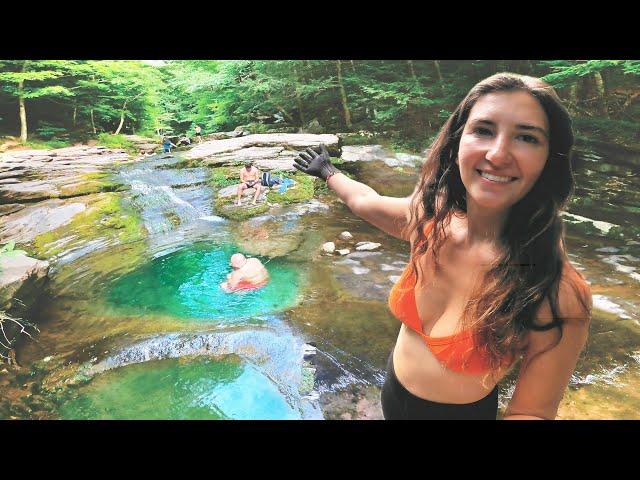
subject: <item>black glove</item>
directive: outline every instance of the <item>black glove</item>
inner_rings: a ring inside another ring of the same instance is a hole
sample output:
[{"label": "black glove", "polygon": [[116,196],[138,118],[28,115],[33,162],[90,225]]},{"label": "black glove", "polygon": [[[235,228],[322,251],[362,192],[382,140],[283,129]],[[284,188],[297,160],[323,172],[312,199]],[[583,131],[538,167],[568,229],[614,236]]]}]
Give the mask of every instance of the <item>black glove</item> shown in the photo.
[{"label": "black glove", "polygon": [[307,148],[305,152],[301,152],[294,160],[294,167],[298,170],[313,176],[321,178],[326,181],[332,175],[339,172],[339,170],[331,164],[329,153],[324,144],[320,144],[320,154],[319,154],[311,148]]}]

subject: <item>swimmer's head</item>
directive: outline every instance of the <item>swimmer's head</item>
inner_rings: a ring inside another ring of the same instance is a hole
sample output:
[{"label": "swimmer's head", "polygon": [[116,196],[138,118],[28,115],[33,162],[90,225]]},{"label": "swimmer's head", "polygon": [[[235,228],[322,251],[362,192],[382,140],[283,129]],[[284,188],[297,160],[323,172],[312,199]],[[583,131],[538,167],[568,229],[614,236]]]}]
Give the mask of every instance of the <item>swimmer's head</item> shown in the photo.
[{"label": "swimmer's head", "polygon": [[237,269],[241,268],[246,262],[247,260],[245,256],[240,253],[236,253],[231,256],[230,263],[232,267],[232,268]]},{"label": "swimmer's head", "polygon": [[245,162],[245,166],[247,170],[249,170],[251,169],[253,165],[253,161],[249,160],[248,160]]}]

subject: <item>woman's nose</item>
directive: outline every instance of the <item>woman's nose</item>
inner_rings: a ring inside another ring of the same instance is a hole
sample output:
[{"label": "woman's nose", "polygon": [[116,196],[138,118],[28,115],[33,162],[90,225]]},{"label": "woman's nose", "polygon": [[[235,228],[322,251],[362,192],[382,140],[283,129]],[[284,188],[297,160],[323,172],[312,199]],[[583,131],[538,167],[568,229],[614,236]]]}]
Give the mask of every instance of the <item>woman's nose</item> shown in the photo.
[{"label": "woman's nose", "polygon": [[486,157],[491,163],[497,165],[501,165],[508,164],[512,159],[510,149],[510,144],[507,138],[496,137],[495,140],[487,152]]}]

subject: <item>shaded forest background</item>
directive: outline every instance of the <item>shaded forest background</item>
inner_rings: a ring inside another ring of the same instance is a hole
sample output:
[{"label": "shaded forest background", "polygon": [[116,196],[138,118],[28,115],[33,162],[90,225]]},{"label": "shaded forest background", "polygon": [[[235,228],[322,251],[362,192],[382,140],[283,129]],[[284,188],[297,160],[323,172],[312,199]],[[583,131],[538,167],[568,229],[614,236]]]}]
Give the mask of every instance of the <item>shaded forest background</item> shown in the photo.
[{"label": "shaded forest background", "polygon": [[116,147],[122,134],[153,136],[161,134],[186,134],[192,137],[195,125],[201,125],[204,134],[244,127],[253,133],[272,132],[353,133],[353,142],[381,142],[398,149],[420,151],[427,147],[450,113],[474,84],[493,73],[505,71],[541,77],[554,86],[572,114],[578,140],[615,143],[640,149],[640,60],[534,61],[428,61],[408,60],[264,61],[248,60],[232,61],[188,60],[168,61],[158,66],[141,61],[0,60],[0,136],[10,137],[32,148],[59,147],[95,139]]}]

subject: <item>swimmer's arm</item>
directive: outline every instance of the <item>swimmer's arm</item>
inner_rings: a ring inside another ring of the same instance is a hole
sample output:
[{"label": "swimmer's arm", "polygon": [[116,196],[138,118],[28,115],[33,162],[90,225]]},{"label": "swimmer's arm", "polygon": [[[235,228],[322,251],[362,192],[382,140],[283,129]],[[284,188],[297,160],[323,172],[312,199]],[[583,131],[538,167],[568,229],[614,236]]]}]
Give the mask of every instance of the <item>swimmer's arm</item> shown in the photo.
[{"label": "swimmer's arm", "polygon": [[245,183],[246,179],[245,173],[245,169],[244,168],[240,170],[240,183]]},{"label": "swimmer's arm", "polygon": [[[558,408],[582,350],[587,341],[592,301],[590,292],[587,287],[578,291],[565,281],[561,281],[558,296],[558,304],[559,316],[564,320],[561,340],[559,329],[555,328],[547,331],[530,331],[528,338],[528,345],[514,393],[504,415],[504,420],[533,419],[555,419]],[[551,316],[551,310],[546,300],[538,313],[539,324],[549,323]],[[527,367],[527,360],[531,361]]]},{"label": "swimmer's arm", "polygon": [[410,203],[413,194],[403,198],[382,196],[366,184],[353,180],[341,173],[337,173],[328,178],[327,184],[350,209],[353,213],[374,226],[395,237],[408,241],[410,241],[403,231],[409,221]]}]

